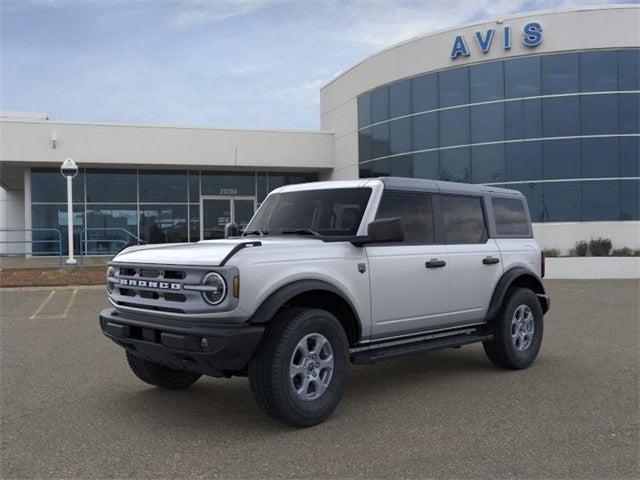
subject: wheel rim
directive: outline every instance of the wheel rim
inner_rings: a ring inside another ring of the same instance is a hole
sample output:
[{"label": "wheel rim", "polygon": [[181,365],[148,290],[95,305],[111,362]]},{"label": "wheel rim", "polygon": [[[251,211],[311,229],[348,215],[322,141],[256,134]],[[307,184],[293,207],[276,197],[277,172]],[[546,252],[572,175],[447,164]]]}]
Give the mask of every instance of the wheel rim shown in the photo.
[{"label": "wheel rim", "polygon": [[515,348],[519,351],[527,350],[532,343],[534,331],[534,317],[531,308],[527,305],[522,304],[516,308],[512,317],[511,328],[512,341]]},{"label": "wheel rim", "polygon": [[294,391],[299,398],[306,401],[314,400],[322,396],[330,384],[334,369],[334,356],[330,342],[322,335],[318,333],[311,333],[302,338],[297,344],[291,357],[289,371],[290,383]]}]

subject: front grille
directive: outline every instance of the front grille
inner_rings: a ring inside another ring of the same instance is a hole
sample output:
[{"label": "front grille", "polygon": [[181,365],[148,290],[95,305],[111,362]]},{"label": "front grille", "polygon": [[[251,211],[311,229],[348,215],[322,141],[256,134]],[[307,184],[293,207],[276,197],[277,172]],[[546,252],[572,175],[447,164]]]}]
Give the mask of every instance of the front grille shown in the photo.
[{"label": "front grille", "polygon": [[194,267],[179,267],[163,268],[158,266],[118,265],[116,269],[116,276],[108,278],[110,284],[110,298],[117,305],[152,311],[178,313],[192,313],[211,311],[211,306],[205,302],[200,291],[183,289],[183,285],[199,285],[203,277],[211,269]]}]

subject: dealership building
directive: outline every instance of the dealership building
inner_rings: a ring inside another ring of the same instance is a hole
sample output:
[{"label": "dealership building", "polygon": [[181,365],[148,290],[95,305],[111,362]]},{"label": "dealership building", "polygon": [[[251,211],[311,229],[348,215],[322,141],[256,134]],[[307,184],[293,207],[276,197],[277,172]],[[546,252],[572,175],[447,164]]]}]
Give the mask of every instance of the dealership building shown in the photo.
[{"label": "dealership building", "polygon": [[[226,221],[246,222],[269,191],[282,185],[316,180],[399,176],[493,185],[520,190],[527,197],[537,240],[544,246],[568,250],[578,241],[601,236],[611,238],[615,247],[640,248],[640,8],[634,4],[529,13],[424,35],[390,47],[367,58],[328,83],[320,91],[321,131],[256,130],[149,125],[104,124],[60,121],[42,115],[5,112],[0,122],[1,229],[25,230],[0,233],[0,239],[49,239],[60,228],[63,244],[67,226],[66,187],[58,168],[63,159],[71,156],[81,169],[73,181],[74,222],[78,246],[90,254],[108,253],[124,239],[139,238],[146,242],[183,242],[222,237]],[[58,248],[55,243],[39,242],[20,244],[0,244],[0,248],[22,249],[27,254],[52,254]]]}]

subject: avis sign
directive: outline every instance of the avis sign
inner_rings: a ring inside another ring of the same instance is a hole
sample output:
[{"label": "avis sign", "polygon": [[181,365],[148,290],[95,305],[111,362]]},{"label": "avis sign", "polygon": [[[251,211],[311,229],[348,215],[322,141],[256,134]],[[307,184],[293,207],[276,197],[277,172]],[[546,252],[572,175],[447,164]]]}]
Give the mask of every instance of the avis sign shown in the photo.
[{"label": "avis sign", "polygon": [[[521,36],[521,40],[524,45],[528,47],[536,47],[543,41],[542,27],[540,23],[536,22],[531,22],[524,25]],[[486,32],[478,31],[474,33],[475,40],[481,52],[488,53],[494,40],[497,30],[490,28]],[[470,51],[463,35],[459,35],[455,37],[450,57],[454,60],[461,56],[466,57],[470,55]],[[512,31],[510,26],[504,26],[502,30],[502,49],[507,50],[511,49],[512,39]]]}]

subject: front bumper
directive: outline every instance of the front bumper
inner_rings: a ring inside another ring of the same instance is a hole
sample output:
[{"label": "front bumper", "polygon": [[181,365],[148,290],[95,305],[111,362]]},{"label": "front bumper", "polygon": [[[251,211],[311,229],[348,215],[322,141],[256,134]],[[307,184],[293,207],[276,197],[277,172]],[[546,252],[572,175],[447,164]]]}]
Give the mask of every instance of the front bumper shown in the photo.
[{"label": "front bumper", "polygon": [[107,308],[100,312],[100,325],[104,334],[131,353],[148,360],[171,368],[191,371],[212,376],[221,376],[244,371],[264,332],[264,326],[247,324],[235,325],[188,325],[167,321],[166,319],[120,313],[114,308]]}]

